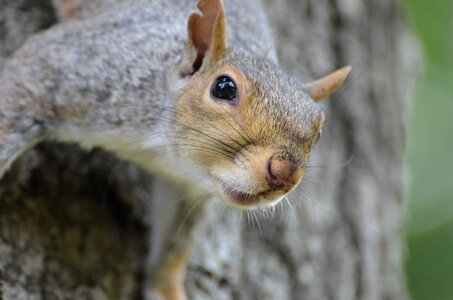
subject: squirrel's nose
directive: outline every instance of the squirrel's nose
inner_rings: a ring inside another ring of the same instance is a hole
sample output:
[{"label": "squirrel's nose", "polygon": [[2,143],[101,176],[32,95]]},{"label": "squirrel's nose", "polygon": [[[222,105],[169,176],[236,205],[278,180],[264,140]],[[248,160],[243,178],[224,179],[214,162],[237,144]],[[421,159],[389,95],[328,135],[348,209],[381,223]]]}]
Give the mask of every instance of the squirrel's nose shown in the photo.
[{"label": "squirrel's nose", "polygon": [[270,158],[267,163],[267,174],[266,178],[268,183],[271,188],[276,189],[284,189],[292,186],[297,183],[302,175],[302,172],[299,167],[294,166],[287,160],[278,160]]}]

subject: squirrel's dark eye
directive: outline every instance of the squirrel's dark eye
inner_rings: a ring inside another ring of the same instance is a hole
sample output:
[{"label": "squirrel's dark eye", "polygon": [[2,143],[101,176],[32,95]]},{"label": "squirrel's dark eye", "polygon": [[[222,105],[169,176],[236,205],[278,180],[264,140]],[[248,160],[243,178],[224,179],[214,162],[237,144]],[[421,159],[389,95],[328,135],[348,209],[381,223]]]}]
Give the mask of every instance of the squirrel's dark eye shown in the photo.
[{"label": "squirrel's dark eye", "polygon": [[316,144],[318,142],[322,135],[322,129],[320,129],[317,135],[316,136],[316,137],[313,143]]},{"label": "squirrel's dark eye", "polygon": [[211,89],[211,92],[213,96],[219,99],[230,101],[235,99],[237,96],[237,90],[235,82],[229,77],[227,76],[219,76],[214,82]]}]

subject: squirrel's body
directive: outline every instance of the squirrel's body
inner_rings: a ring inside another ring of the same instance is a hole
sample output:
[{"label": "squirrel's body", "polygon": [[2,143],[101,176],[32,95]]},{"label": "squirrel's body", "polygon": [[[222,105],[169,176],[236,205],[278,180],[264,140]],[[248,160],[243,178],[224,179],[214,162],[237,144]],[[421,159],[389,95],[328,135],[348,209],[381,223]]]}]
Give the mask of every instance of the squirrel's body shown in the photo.
[{"label": "squirrel's body", "polygon": [[[225,18],[222,2],[218,0],[201,0],[197,3],[201,13],[194,12],[194,1],[184,0],[137,0],[122,2],[101,13],[64,23],[29,39],[5,65],[0,74],[0,177],[20,153],[43,139],[54,139],[65,142],[74,142],[89,148],[98,146],[113,152],[122,159],[133,161],[154,174],[165,179],[166,183],[192,192],[202,190],[218,196],[234,206],[247,209],[276,203],[299,183],[303,176],[305,163],[313,145],[317,142],[325,117],[322,109],[316,101],[328,95],[341,85],[350,71],[347,67],[309,85],[305,85],[281,71],[276,64],[272,37],[258,1],[228,0]],[[193,205],[183,205],[192,219],[168,242],[167,253],[162,252],[160,267],[152,272],[154,287],[167,299],[182,299],[182,277],[197,213],[193,213]],[[189,201],[197,197],[197,192],[186,196]],[[158,197],[170,197],[164,191]],[[228,21],[228,40],[225,32]]]},{"label": "squirrel's body", "polygon": [[[101,146],[113,151],[123,159],[130,159],[155,172],[163,172],[162,168],[155,166],[157,152],[168,152],[162,142],[162,124],[172,117],[172,112],[177,96],[174,85],[175,68],[187,42],[187,17],[195,8],[194,1],[126,1],[115,6],[103,13],[87,20],[74,20],[60,25],[47,32],[34,36],[20,49],[3,69],[0,82],[0,111],[17,112],[16,116],[9,112],[0,122],[10,122],[25,128],[34,127],[33,138],[26,141],[21,145],[22,151],[37,141],[49,138],[70,142],[76,142],[87,147]],[[255,1],[245,2],[230,0],[228,10],[233,15],[242,15],[229,25],[239,30],[230,30],[231,43],[269,58],[275,57],[273,51],[266,53],[272,42],[267,27],[251,25],[264,22],[261,10],[251,14]],[[12,155],[18,149],[12,149],[0,156],[0,161]],[[14,141],[3,150],[18,146],[18,141]],[[257,34],[261,39],[249,39]]]}]

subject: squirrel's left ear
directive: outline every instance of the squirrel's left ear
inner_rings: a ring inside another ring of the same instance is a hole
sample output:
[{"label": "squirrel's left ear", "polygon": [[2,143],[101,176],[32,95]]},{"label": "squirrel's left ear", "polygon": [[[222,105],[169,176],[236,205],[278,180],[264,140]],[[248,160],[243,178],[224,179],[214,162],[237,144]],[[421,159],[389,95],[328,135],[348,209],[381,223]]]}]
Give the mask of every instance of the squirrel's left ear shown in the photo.
[{"label": "squirrel's left ear", "polygon": [[312,99],[316,101],[320,101],[334,92],[340,87],[341,87],[349,74],[351,70],[351,66],[346,66],[339,69],[320,79],[310,83],[306,85],[307,90]]},{"label": "squirrel's left ear", "polygon": [[198,71],[206,61],[212,61],[227,48],[226,41],[226,23],[222,0],[201,0],[196,4],[202,14],[195,12],[189,16],[188,23],[188,41],[183,56],[181,74],[183,76],[191,75]]}]

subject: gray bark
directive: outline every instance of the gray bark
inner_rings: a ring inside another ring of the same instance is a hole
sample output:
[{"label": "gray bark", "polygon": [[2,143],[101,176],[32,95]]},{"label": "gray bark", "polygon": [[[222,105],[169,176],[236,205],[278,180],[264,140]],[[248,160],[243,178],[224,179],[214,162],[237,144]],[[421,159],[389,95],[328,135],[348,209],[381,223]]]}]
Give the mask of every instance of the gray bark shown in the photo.
[{"label": "gray bark", "polygon": [[51,1],[33,0],[18,0],[14,1],[6,0],[0,0],[0,69],[2,68],[5,59],[13,53],[16,49],[22,45],[29,36],[36,32],[44,29],[50,26],[57,21],[57,17],[56,12],[52,9],[52,5]]},{"label": "gray bark", "polygon": [[[304,80],[313,79],[345,64],[351,64],[354,70],[350,83],[334,96],[328,104],[328,124],[307,168],[304,183],[272,215],[259,212],[252,216],[240,213],[215,203],[211,205],[205,230],[197,242],[190,260],[186,284],[191,299],[407,299],[402,269],[403,254],[402,233],[402,152],[404,148],[404,119],[407,95],[417,57],[417,49],[406,30],[397,2],[390,0],[375,1],[345,0],[318,1],[314,0],[266,1],[265,6],[277,38],[275,43],[281,64],[290,72]],[[121,161],[99,149],[86,153],[74,145],[44,143],[25,153],[0,182],[0,299],[141,299],[145,285],[145,262],[150,249],[148,217],[152,208],[152,177],[135,166]],[[49,17],[56,14],[49,6],[28,2],[27,10],[39,10],[26,20],[14,18],[15,26],[11,26],[3,10],[0,15],[0,55],[5,59],[20,43],[10,44],[16,32],[25,32],[27,36],[50,25]],[[0,11],[10,2],[1,1]]]}]

